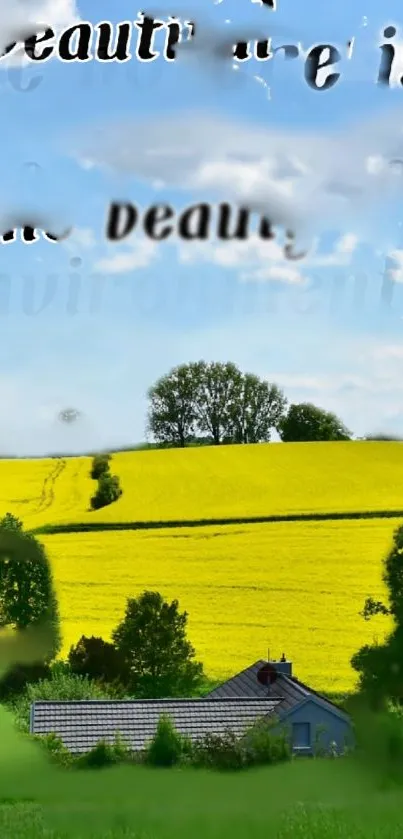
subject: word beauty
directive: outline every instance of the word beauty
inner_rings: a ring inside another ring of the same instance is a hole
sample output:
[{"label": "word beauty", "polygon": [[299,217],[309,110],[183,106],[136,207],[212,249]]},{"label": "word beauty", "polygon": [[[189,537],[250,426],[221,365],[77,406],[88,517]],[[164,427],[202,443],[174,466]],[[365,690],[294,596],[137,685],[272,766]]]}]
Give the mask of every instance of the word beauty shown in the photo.
[{"label": "word beauty", "polygon": [[[195,35],[195,24],[189,21],[182,24],[179,19],[171,16],[168,21],[160,20],[138,13],[138,20],[118,23],[114,34],[114,24],[108,21],[102,21],[95,25],[88,21],[81,22],[66,28],[56,37],[55,31],[49,26],[44,32],[31,36],[23,42],[15,42],[8,45],[0,60],[6,56],[22,43],[27,57],[32,63],[44,62],[55,56],[61,61],[66,63],[79,62],[86,63],[94,59],[100,62],[117,62],[124,63],[132,59],[132,47],[133,31],[137,29],[137,39],[134,49],[136,59],[142,62],[152,62],[162,54],[154,48],[154,39],[156,32],[163,31],[164,37],[163,58],[169,62],[176,58],[175,47],[182,40],[185,29],[188,41]],[[318,84],[318,73],[340,61],[341,55],[336,47],[329,44],[313,45],[308,51],[304,66],[305,81],[315,90],[327,90],[335,84],[340,77],[340,73],[330,73],[323,84]],[[254,57],[257,61],[270,61],[277,52],[283,53],[286,59],[295,59],[301,56],[300,47],[290,44],[280,46],[274,49],[271,48],[271,38],[253,42],[241,41],[233,46],[233,59],[242,63]],[[347,45],[347,57],[351,58],[352,40]]]},{"label": "word beauty", "polygon": [[[22,227],[20,232],[21,236],[21,241],[26,244],[32,244],[39,241],[40,237],[37,229],[31,226],[26,225]],[[42,231],[42,235],[45,240],[55,243],[66,240],[65,239],[69,236],[72,231],[71,227],[61,235],[57,236],[46,231]],[[17,240],[17,229],[12,229],[0,235],[0,244],[8,244]]]},{"label": "word beauty", "polygon": [[[180,213],[176,222],[174,209],[167,204],[152,205],[145,213],[142,220],[143,231],[147,237],[154,241],[163,241],[174,235],[185,241],[205,241],[209,239],[214,221],[215,206],[207,203],[201,203],[190,206]],[[215,232],[217,239],[225,241],[236,239],[244,241],[249,237],[251,211],[246,208],[238,208],[234,211],[228,203],[219,203],[216,209]],[[130,203],[113,202],[110,207],[107,219],[106,236],[109,241],[118,242],[126,238],[136,227],[140,213],[136,206]],[[275,238],[272,225],[267,216],[261,216],[257,235],[264,240],[271,240]],[[294,253],[293,248],[294,233],[287,231],[286,236],[287,240],[284,249],[284,256],[288,259],[295,260],[302,259],[307,253]]]}]

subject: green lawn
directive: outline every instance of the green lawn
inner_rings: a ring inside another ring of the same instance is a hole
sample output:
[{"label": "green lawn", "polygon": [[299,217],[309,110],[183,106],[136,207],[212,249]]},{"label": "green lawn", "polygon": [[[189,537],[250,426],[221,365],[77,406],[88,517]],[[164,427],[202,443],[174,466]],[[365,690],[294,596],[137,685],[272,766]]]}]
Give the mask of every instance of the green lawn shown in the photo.
[{"label": "green lawn", "polygon": [[[37,744],[16,733],[11,716],[1,710],[0,718],[0,839],[108,839],[233,839],[357,839],[400,839],[402,833],[403,789],[386,782],[386,773],[379,770],[381,762],[378,758],[367,761],[365,769],[350,757],[333,760],[316,760],[302,759],[283,765],[228,774],[187,769],[158,770],[144,767],[126,766],[94,771],[65,770],[51,764]],[[376,772],[367,769],[376,766]]]}]

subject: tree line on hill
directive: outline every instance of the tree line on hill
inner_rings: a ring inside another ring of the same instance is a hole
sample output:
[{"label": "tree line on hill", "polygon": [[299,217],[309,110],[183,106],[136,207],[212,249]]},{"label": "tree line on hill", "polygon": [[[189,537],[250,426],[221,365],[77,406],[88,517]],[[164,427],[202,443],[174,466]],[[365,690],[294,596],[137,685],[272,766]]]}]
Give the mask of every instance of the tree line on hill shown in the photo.
[{"label": "tree line on hill", "polygon": [[197,443],[214,445],[258,443],[270,441],[274,429],[284,442],[321,441],[336,441],[351,440],[352,434],[337,416],[310,403],[289,404],[283,392],[277,384],[268,382],[251,373],[242,373],[234,363],[210,362],[200,361],[177,366],[155,383],[148,391],[148,404],[147,431],[160,446],[183,447]]}]

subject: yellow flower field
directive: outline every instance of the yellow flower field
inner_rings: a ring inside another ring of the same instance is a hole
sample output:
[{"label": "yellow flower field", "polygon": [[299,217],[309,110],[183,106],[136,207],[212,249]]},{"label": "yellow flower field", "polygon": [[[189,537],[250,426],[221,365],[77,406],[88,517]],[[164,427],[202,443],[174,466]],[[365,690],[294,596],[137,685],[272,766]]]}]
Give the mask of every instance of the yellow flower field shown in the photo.
[{"label": "yellow flower field", "polygon": [[19,517],[27,528],[35,527],[57,520],[80,520],[82,512],[89,508],[89,501],[96,485],[88,476],[91,460],[87,458],[53,458],[26,460],[0,460],[0,517],[8,511]]},{"label": "yellow flower field", "polygon": [[213,447],[122,453],[112,456],[112,471],[120,476],[123,495],[116,503],[95,512],[89,510],[90,498],[97,484],[88,477],[92,459],[83,457],[77,458],[12,461],[0,460],[0,515],[9,511],[21,517],[28,528],[48,523],[133,521],[138,520],[174,520],[243,517],[290,513],[403,509],[403,446],[398,443],[350,443],[276,444]]},{"label": "yellow flower field", "polygon": [[295,673],[318,689],[337,691],[353,688],[355,676],[349,665],[350,656],[361,644],[372,641],[375,633],[381,638],[389,625],[387,619],[378,617],[367,624],[358,614],[367,596],[385,597],[381,579],[382,561],[391,544],[397,520],[285,523],[157,530],[153,531],[50,535],[41,537],[51,559],[59,598],[64,634],[64,655],[82,634],[102,635],[106,639],[123,616],[127,597],[136,596],[145,589],[159,590],[167,599],[179,598],[181,608],[189,612],[188,634],[209,675],[223,677],[234,673],[266,654],[269,645],[274,657],[279,657],[283,651],[293,660]]}]

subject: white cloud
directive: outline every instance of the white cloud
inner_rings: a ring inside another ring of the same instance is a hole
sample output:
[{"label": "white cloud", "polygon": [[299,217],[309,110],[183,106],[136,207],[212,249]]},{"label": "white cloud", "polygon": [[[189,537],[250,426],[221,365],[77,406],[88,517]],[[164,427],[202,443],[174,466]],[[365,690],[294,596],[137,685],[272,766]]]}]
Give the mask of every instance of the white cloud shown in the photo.
[{"label": "white cloud", "polygon": [[388,269],[389,276],[397,283],[403,283],[403,250],[399,249],[391,250],[388,255],[390,260],[394,263],[394,267]]},{"label": "white cloud", "polygon": [[62,246],[69,251],[76,251],[77,249],[81,249],[85,250],[94,248],[96,244],[96,238],[94,232],[91,228],[74,228],[72,232],[68,238],[62,242]]},{"label": "white cloud", "polygon": [[225,118],[220,114],[189,111],[139,123],[128,121],[106,125],[96,134],[91,126],[88,136],[77,139],[75,153],[77,157],[122,173],[130,173],[150,182],[161,180],[165,185],[187,190],[205,191],[214,197],[246,205],[256,212],[267,214],[274,224],[287,226],[310,238],[332,228],[346,235],[354,225],[360,238],[373,239],[374,225],[379,226],[379,220],[370,215],[381,199],[390,196],[396,189],[398,179],[389,162],[403,150],[403,124],[400,111],[392,109],[389,114],[333,132],[298,131],[249,125]]},{"label": "white cloud", "polygon": [[254,234],[244,241],[219,242],[214,241],[185,244],[179,241],[177,243],[179,262],[191,264],[202,261],[211,263],[224,268],[240,269],[240,279],[244,281],[266,281],[275,280],[287,283],[304,283],[304,278],[300,272],[285,259],[282,246],[276,240],[264,240]]},{"label": "white cloud", "polygon": [[294,285],[304,283],[306,280],[298,269],[294,268],[288,264],[276,264],[271,266],[257,269],[250,274],[245,274],[241,275],[241,279],[245,280],[266,281],[272,280]]},{"label": "white cloud", "polygon": [[339,238],[334,247],[333,251],[327,254],[323,254],[315,255],[315,252],[309,255],[306,261],[309,267],[346,266],[350,264],[353,255],[359,243],[359,237],[352,233],[346,233]]},{"label": "white cloud", "polygon": [[[347,266],[351,261],[352,256],[358,244],[358,238],[355,234],[349,233],[340,237],[330,253],[316,255],[316,251],[297,264],[290,262],[284,255],[283,245],[277,240],[264,240],[253,234],[245,241],[219,242],[215,241],[186,243],[178,242],[178,257],[180,262],[195,263],[201,261],[209,262],[222,267],[240,269],[239,278],[243,281],[263,282],[276,281],[294,285],[307,283],[308,278],[305,273],[314,267]],[[314,246],[318,247],[319,241]]]},{"label": "white cloud", "polygon": [[111,247],[109,249],[109,255],[100,259],[95,263],[94,270],[98,273],[121,274],[147,267],[158,257],[158,244],[145,238],[140,239],[134,239],[132,244],[123,248],[116,246],[116,250]]}]

